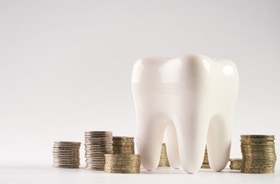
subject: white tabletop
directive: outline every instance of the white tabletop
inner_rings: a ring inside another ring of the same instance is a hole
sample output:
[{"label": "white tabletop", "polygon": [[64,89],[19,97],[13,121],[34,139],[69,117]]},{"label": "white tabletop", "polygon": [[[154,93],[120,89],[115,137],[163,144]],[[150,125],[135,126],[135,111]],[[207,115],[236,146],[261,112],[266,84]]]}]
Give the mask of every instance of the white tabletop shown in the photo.
[{"label": "white tabletop", "polygon": [[201,169],[197,174],[187,174],[181,170],[176,170],[169,168],[161,168],[151,172],[142,169],[140,174],[110,174],[102,172],[92,171],[83,168],[77,169],[68,169],[54,168],[50,166],[36,165],[0,165],[0,183],[3,184],[15,183],[28,184],[34,183],[47,184],[79,184],[92,184],[115,183],[129,184],[146,183],[158,183],[162,184],[167,183],[197,183],[195,184],[204,183],[250,183],[254,184],[263,183],[280,183],[280,173],[278,169],[274,174],[243,174],[226,169],[222,172],[216,172],[206,169]]}]

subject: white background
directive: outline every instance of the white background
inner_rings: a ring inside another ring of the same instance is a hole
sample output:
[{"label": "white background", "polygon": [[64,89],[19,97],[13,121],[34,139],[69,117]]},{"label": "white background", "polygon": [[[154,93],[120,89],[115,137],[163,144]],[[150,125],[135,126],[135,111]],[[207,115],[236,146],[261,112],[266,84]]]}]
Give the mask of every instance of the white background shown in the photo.
[{"label": "white background", "polygon": [[[139,58],[145,56],[177,56],[195,52],[204,54],[211,57],[231,59],[236,62],[240,73],[240,90],[234,127],[231,157],[240,157],[239,140],[240,134],[275,134],[277,153],[280,153],[280,76],[280,0],[239,0],[223,1],[173,0],[168,1],[152,0],[146,1],[68,0],[49,0],[43,1],[17,0],[0,0],[0,167],[0,179],[9,178],[10,174],[1,174],[11,171],[20,165],[28,170],[30,165],[50,166],[52,161],[52,146],[54,141],[59,140],[83,141],[83,132],[90,130],[112,130],[115,135],[136,136],[136,126],[134,110],[130,86],[131,70],[134,62]],[[60,171],[48,170],[50,176]]]}]

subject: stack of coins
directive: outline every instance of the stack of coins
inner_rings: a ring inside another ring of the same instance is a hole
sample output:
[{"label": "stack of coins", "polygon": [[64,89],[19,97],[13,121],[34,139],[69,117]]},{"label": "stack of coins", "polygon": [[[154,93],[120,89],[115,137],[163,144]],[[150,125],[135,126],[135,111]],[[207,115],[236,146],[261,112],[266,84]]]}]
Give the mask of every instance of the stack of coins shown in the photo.
[{"label": "stack of coins", "polygon": [[85,149],[86,165],[86,169],[97,170],[104,170],[105,159],[104,154],[111,154],[113,153],[113,149],[112,142],[113,144],[112,137],[112,132],[108,131],[92,131],[90,132],[85,132]]},{"label": "stack of coins", "polygon": [[116,154],[134,154],[134,138],[132,137],[124,137],[114,136],[113,139],[113,153]]},{"label": "stack of coins", "polygon": [[140,166],[141,162],[140,155],[134,154],[105,154],[105,167],[104,171],[108,173],[140,173]]},{"label": "stack of coins", "polygon": [[241,135],[241,148],[243,159],[241,170],[242,173],[274,173],[274,171],[276,160],[275,146],[274,139],[275,139],[273,135]]},{"label": "stack of coins", "polygon": [[166,145],[164,142],[161,147],[161,154],[159,163],[158,167],[170,167],[170,166],[167,154]]},{"label": "stack of coins", "polygon": [[79,168],[80,164],[79,152],[80,146],[80,142],[55,142],[53,148],[53,167],[70,168]]},{"label": "stack of coins", "polygon": [[209,162],[208,159],[208,155],[207,148],[206,146],[205,151],[204,158],[201,168],[210,168]]},{"label": "stack of coins", "polygon": [[230,169],[233,170],[241,170],[242,160],[243,159],[231,159],[229,160],[230,162]]}]

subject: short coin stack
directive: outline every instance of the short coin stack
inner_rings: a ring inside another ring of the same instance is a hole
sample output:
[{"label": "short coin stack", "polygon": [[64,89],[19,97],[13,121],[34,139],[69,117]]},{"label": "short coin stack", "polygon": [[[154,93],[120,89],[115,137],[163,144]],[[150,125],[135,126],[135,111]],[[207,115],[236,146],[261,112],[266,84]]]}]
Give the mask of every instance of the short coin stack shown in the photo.
[{"label": "short coin stack", "polygon": [[159,163],[158,167],[170,167],[170,166],[167,154],[166,145],[164,142],[161,147],[161,154]]},{"label": "short coin stack", "polygon": [[105,159],[104,154],[111,154],[113,153],[113,149],[112,142],[113,144],[112,137],[112,132],[108,131],[92,131],[90,132],[85,132],[85,149],[86,165],[86,169],[97,170],[104,170]]},{"label": "short coin stack", "polygon": [[53,167],[72,168],[79,168],[80,164],[79,152],[80,146],[80,142],[55,142],[53,148]]},{"label": "short coin stack", "polygon": [[229,160],[230,162],[230,169],[233,170],[241,170],[242,160],[243,159],[231,159]]},{"label": "short coin stack", "polygon": [[113,153],[116,154],[134,154],[134,138],[132,137],[126,137],[114,136],[113,139]]},{"label": "short coin stack", "polygon": [[275,146],[274,139],[275,139],[273,135],[241,135],[241,148],[243,159],[241,170],[242,173],[274,173],[274,171],[276,160]]},{"label": "short coin stack", "polygon": [[208,155],[207,148],[206,146],[205,151],[204,158],[201,168],[210,168],[209,162],[208,159]]},{"label": "short coin stack", "polygon": [[105,167],[104,171],[108,173],[140,173],[140,166],[141,162],[140,155],[136,154],[105,154]]}]

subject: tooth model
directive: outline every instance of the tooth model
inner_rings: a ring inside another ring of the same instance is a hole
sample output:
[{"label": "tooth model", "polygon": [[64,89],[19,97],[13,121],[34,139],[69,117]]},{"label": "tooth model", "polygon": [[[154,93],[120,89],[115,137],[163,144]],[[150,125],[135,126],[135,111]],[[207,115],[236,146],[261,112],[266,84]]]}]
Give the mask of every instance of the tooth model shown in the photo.
[{"label": "tooth model", "polygon": [[235,65],[232,61],[211,59],[202,55],[189,55],[175,58],[153,57],[145,58],[139,60],[134,64],[132,76],[132,90],[136,111],[136,117],[138,126],[137,145],[138,151],[141,157],[143,167],[149,170],[156,169],[159,162],[161,147],[165,131],[166,133],[166,140],[167,152],[171,166],[175,168],[183,167],[184,170],[189,173],[196,173],[200,168],[203,161],[205,146],[207,143],[208,154],[210,167],[215,171],[220,171],[224,169],[228,162],[230,153],[233,119],[239,84],[239,76],[238,71]]}]

